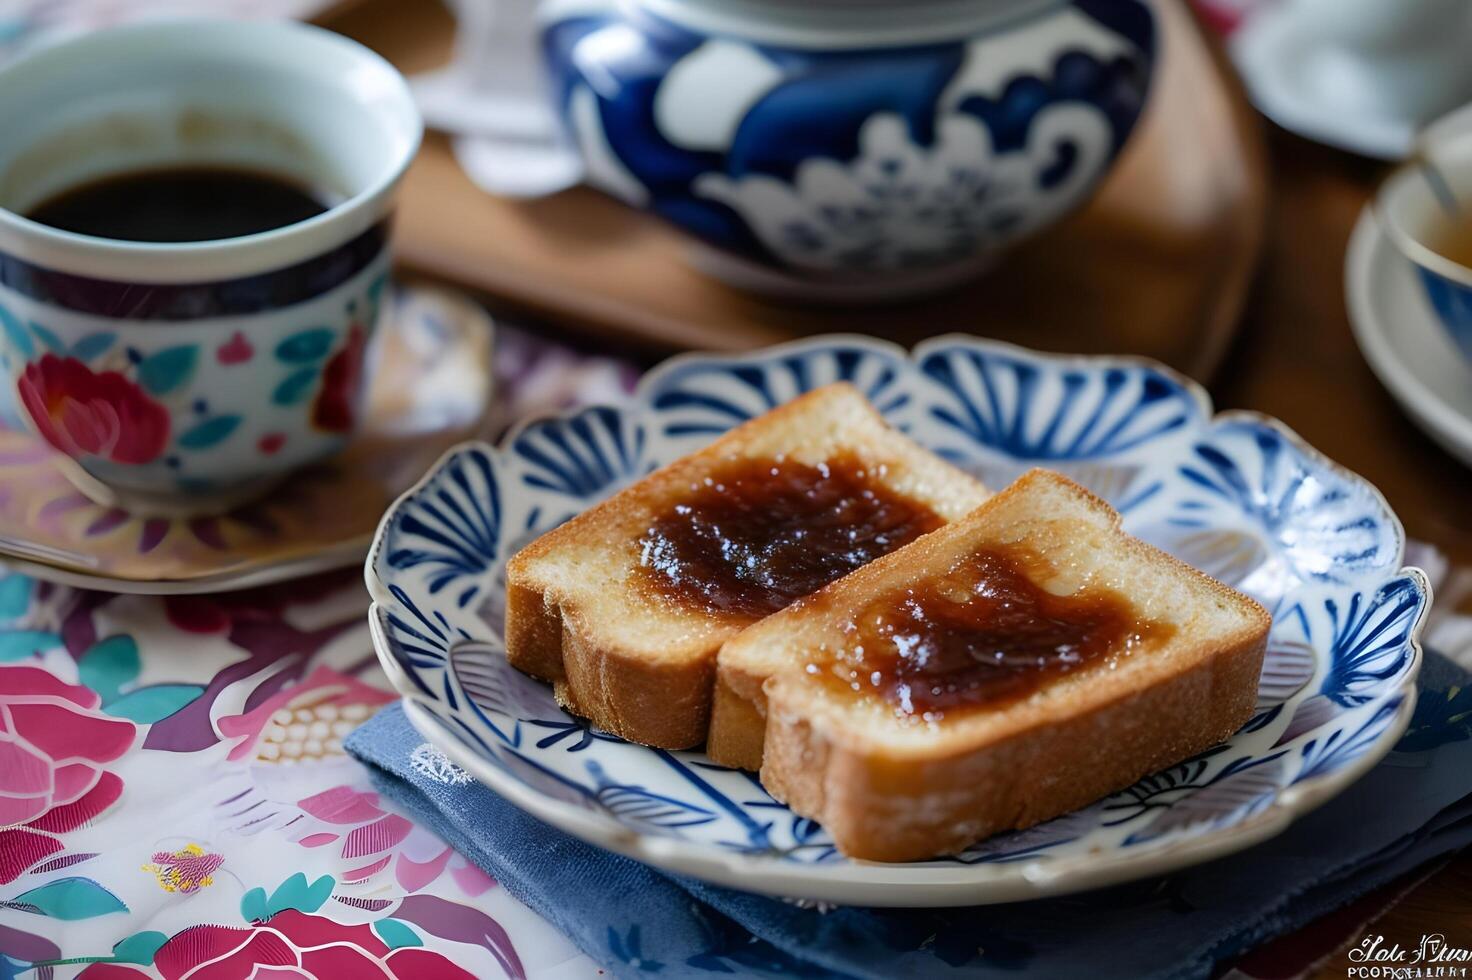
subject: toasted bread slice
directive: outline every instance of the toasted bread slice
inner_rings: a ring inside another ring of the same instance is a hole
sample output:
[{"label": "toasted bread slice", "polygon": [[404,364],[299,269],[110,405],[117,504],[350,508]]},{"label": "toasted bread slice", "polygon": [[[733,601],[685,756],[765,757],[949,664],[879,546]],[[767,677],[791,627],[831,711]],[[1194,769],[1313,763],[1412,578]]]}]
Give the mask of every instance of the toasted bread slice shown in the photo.
[{"label": "toasted bread slice", "polygon": [[765,717],[765,747],[759,776],[770,793],[827,828],[842,851],[856,858],[901,862],[956,852],[996,832],[1027,826],[1076,809],[1225,739],[1250,719],[1271,619],[1257,603],[1127,534],[1110,506],[1062,476],[1035,469],[968,516],[900,548],[748,629],[725,644],[718,657],[722,691],[752,715]]},{"label": "toasted bread slice", "polygon": [[506,638],[510,664],[551,683],[566,709],[632,741],[670,749],[695,747],[707,739],[717,652],[722,643],[755,621],[862,564],[974,509],[988,494],[981,484],[892,429],[854,387],[841,383],[819,388],[733,430],[702,451],[681,459],[535,540],[507,563]]}]

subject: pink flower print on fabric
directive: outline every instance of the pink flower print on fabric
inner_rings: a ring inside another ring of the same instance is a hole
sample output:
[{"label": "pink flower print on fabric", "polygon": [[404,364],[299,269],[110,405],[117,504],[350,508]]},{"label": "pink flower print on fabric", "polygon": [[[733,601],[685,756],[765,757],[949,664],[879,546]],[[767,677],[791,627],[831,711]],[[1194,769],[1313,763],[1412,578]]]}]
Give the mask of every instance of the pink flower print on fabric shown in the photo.
[{"label": "pink flower print on fabric", "polygon": [[219,980],[286,980],[350,980],[474,980],[473,976],[440,953],[421,946],[389,946],[369,924],[351,925],[289,908],[264,921],[241,927],[197,925],[176,934],[159,948],[150,967],[105,963],[91,964],[79,975],[86,980],[113,980],[159,976],[169,980],[188,978]]},{"label": "pink flower print on fabric", "polygon": [[59,836],[90,823],[118,801],[123,789],[122,780],[103,766],[120,758],[133,744],[137,728],[129,720],[112,718],[97,711],[101,698],[89,688],[66,684],[48,672],[34,667],[0,667],[0,884],[7,883],[65,849]]},{"label": "pink flower print on fabric", "polygon": [[392,866],[394,878],[406,894],[421,891],[447,871],[465,896],[477,897],[495,886],[495,880],[464,860],[434,834],[379,806],[379,795],[342,785],[298,801],[298,807],[321,823],[308,829],[296,842],[303,847],[318,848],[335,844],[345,865],[341,880],[362,882]]}]

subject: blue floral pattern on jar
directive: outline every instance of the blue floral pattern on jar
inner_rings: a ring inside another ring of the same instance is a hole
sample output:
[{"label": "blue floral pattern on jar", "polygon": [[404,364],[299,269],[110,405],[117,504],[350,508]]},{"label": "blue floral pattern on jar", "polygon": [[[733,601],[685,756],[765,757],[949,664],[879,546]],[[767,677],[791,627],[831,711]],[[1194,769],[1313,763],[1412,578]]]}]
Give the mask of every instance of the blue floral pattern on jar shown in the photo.
[{"label": "blue floral pattern on jar", "polygon": [[717,249],[778,272],[837,277],[937,269],[972,263],[1060,218],[1086,199],[1117,155],[1142,111],[1154,57],[1154,25],[1141,0],[1039,4],[970,36],[934,43],[819,49],[698,31],[632,6],[600,11],[579,6],[551,17],[543,36],[557,107],[584,162],[589,183],[671,222]]}]

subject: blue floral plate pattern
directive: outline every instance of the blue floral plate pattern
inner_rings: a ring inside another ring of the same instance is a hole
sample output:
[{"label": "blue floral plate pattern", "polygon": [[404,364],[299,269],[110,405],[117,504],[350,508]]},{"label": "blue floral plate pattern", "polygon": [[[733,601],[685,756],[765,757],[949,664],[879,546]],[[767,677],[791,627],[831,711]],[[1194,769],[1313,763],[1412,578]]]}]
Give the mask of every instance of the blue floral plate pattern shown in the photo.
[{"label": "blue floral plate pattern", "polygon": [[[1424,574],[1401,566],[1405,536],[1398,520],[1374,487],[1324,458],[1277,421],[1241,411],[1214,415],[1203,389],[1162,367],[1137,359],[1046,356],[992,341],[952,336],[929,340],[912,352],[872,339],[836,335],[737,356],[680,356],[648,374],[626,403],[532,421],[509,435],[500,449],[474,443],[452,451],[385,515],[367,565],[374,644],[414,723],[454,760],[511,801],[569,833],[667,870],[753,891],[855,905],[958,905],[1019,900],[1113,883],[1197,863],[1265,840],[1357,779],[1393,745],[1411,717],[1420,658],[1417,636],[1430,599]],[[548,687],[508,667],[503,654],[504,562],[526,542],[622,487],[805,390],[842,378],[858,386],[894,426],[998,488],[1034,464],[1062,471],[1109,499],[1130,530],[1261,601],[1275,618],[1255,717],[1229,741],[1082,810],[1025,831],[995,836],[950,859],[894,865],[852,861],[837,852],[823,829],[770,798],[753,775],[716,766],[700,752],[665,752],[625,742],[561,711]]]}]

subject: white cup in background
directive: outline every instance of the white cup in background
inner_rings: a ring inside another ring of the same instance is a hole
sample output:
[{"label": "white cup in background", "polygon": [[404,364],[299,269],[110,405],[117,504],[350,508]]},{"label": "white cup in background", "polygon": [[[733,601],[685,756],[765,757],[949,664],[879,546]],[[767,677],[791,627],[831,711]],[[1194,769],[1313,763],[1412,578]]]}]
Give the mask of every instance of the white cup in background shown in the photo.
[{"label": "white cup in background", "polygon": [[1401,117],[1425,122],[1472,98],[1472,4],[1465,0],[1288,0],[1301,42],[1304,73],[1312,88],[1341,109],[1373,117]]}]

